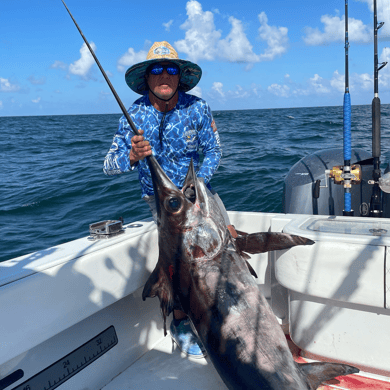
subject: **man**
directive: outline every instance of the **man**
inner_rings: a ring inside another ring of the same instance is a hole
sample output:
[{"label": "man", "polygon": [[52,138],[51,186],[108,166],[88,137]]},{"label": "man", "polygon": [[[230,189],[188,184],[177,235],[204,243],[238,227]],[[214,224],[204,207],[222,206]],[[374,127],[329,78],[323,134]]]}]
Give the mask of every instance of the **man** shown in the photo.
[{"label": "man", "polygon": [[[111,176],[138,168],[143,200],[147,201],[156,222],[157,218],[152,179],[145,157],[153,154],[167,175],[178,188],[182,186],[192,157],[198,177],[203,177],[206,184],[213,193],[225,216],[226,223],[233,236],[237,235],[231,226],[222,202],[208,183],[218,167],[222,153],[217,129],[209,107],[204,100],[186,93],[196,86],[200,79],[202,72],[199,66],[189,61],[179,59],[176,51],[167,41],[154,43],[148,53],[147,60],[134,65],[127,70],[125,78],[128,85],[133,91],[144,96],[134,102],[128,111],[139,131],[140,135],[134,136],[124,116],[120,119],[119,128],[104,162],[104,173]],[[194,334],[185,313],[175,309],[170,329],[172,337],[182,351],[192,357],[202,357],[206,354],[203,347]],[[200,167],[200,150],[205,157]],[[186,196],[191,199],[191,189],[187,189]]]}]

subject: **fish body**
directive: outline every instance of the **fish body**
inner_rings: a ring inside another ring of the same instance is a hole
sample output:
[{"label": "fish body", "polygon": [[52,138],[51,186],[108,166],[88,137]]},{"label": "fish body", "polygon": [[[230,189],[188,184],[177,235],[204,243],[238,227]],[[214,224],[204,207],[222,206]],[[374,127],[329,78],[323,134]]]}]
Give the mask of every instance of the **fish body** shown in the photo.
[{"label": "fish body", "polygon": [[[284,249],[297,245],[314,244],[311,240],[302,237],[280,233],[242,233],[235,239],[229,233],[218,205],[202,180],[196,177],[192,161],[182,190],[178,189],[168,178],[155,159],[151,158],[148,163],[152,174],[158,216],[159,254],[158,263],[144,287],[143,298],[158,296],[166,330],[166,318],[173,309],[180,309],[188,315],[213,364],[224,382],[229,389],[314,390],[324,381],[342,375],[359,372],[356,368],[348,365],[329,363],[299,364],[295,363],[284,334],[268,303],[253,278],[254,272],[247,261],[248,253],[259,253],[277,249]],[[184,194],[189,187],[196,193],[189,201]]]}]

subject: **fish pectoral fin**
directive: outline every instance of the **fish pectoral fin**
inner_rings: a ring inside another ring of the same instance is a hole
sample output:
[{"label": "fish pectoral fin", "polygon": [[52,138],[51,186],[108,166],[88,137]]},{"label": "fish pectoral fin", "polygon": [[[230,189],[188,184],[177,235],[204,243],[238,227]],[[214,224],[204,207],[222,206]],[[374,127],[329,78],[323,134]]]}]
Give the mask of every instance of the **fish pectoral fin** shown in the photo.
[{"label": "fish pectoral fin", "polygon": [[357,373],[360,371],[358,368],[344,364],[330,363],[302,363],[297,365],[301,372],[305,375],[311,390],[317,389],[319,385],[323,382],[328,380],[333,379],[338,376],[342,376]]},{"label": "fish pectoral fin", "polygon": [[236,240],[241,238],[239,237],[243,237],[248,235],[249,234],[238,230],[236,230],[237,236],[235,239],[236,247],[238,250],[241,256],[245,261],[248,268],[251,274],[256,278],[258,278],[257,274],[251,265],[247,260],[248,260],[252,257],[249,254],[242,251],[240,247],[239,248],[239,244]]},{"label": "fish pectoral fin", "polygon": [[171,281],[161,266],[157,265],[147,281],[144,287],[142,294],[142,299],[144,300],[148,297],[152,297],[158,296],[160,303],[161,312],[163,317],[164,325],[164,335],[167,336],[166,323],[166,319],[173,310],[174,306],[174,300],[173,289]]},{"label": "fish pectoral fin", "polygon": [[283,233],[278,233],[264,232],[262,233],[254,233],[245,235],[241,235],[236,238],[236,243],[238,247],[242,251],[254,254],[267,252],[269,251],[287,249],[299,245],[311,245],[315,242],[305,237]]}]

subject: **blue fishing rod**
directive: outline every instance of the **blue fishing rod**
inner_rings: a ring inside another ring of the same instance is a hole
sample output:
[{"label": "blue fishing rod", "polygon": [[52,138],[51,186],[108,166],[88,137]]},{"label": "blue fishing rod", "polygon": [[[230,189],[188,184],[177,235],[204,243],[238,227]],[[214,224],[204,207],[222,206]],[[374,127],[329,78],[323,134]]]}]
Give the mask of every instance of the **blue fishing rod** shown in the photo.
[{"label": "blue fishing rod", "polygon": [[348,0],[345,0],[345,90],[343,108],[343,149],[344,159],[343,174],[344,182],[343,180],[344,188],[344,205],[343,216],[353,216],[354,213],[351,204],[351,177],[352,179],[351,170],[351,102],[349,90],[349,59],[348,22]]},{"label": "blue fishing rod", "polygon": [[382,198],[381,190],[379,186],[379,180],[381,176],[380,165],[381,146],[380,139],[381,135],[380,128],[380,101],[378,93],[378,73],[388,62],[384,62],[378,65],[378,57],[377,38],[378,30],[384,25],[384,21],[378,24],[377,19],[377,2],[374,0],[374,97],[372,103],[372,145],[373,167],[373,187],[370,205],[370,217],[381,217],[383,213],[382,206]]},{"label": "blue fishing rod", "polygon": [[343,105],[343,148],[344,166],[335,166],[330,170],[325,173],[330,177],[334,179],[334,184],[343,185],[344,189],[344,203],[343,216],[353,216],[351,193],[352,191],[352,185],[357,184],[361,182],[361,169],[359,164],[351,165],[351,100],[349,90],[349,48],[348,25],[348,0],[345,0],[345,89]]}]

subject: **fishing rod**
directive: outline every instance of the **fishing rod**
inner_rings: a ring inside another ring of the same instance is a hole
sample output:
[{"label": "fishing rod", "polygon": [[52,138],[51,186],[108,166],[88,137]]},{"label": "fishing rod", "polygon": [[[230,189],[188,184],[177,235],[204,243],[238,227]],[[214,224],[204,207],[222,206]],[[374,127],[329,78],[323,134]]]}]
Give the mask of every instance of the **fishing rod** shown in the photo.
[{"label": "fishing rod", "polygon": [[73,21],[78,30],[87,46],[94,59],[106,81],[112,92],[121,109],[129,124],[132,130],[135,135],[140,135],[136,127],[130,117],[126,109],[114,88],[105,72],[96,56],[92,48],[87,40],[81,30],[70,11],[64,1],[65,0],[61,0]]},{"label": "fishing rod", "polygon": [[381,134],[380,129],[380,101],[378,91],[378,76],[379,72],[388,62],[384,62],[378,65],[378,57],[377,38],[378,30],[384,25],[384,21],[378,24],[377,19],[377,1],[374,0],[374,97],[372,103],[372,145],[373,167],[373,187],[370,205],[370,217],[381,217],[383,213],[382,206],[382,198],[379,184],[379,180],[381,176],[380,165],[381,146],[380,139]]},{"label": "fishing rod", "polygon": [[344,188],[344,205],[343,216],[353,216],[354,212],[351,207],[351,180],[354,176],[351,173],[351,102],[349,90],[349,52],[348,29],[348,0],[345,0],[345,89],[343,111],[343,147],[344,159],[343,174],[344,182],[343,180]]},{"label": "fishing rod", "polygon": [[[122,111],[126,119],[132,130],[135,135],[140,135],[140,134],[125,107],[122,102],[111,83],[100,63],[95,54],[74,18],[64,1],[65,0],[61,0],[73,21],[76,26],[94,59],[105,79],[112,92]],[[157,161],[153,155],[149,155],[151,156],[146,156],[146,160],[151,173],[152,177],[155,177],[155,168],[152,166],[158,165]],[[160,206],[156,196],[156,203],[157,213],[159,213]],[[153,178],[153,184],[154,192],[157,194],[156,182]]]}]

